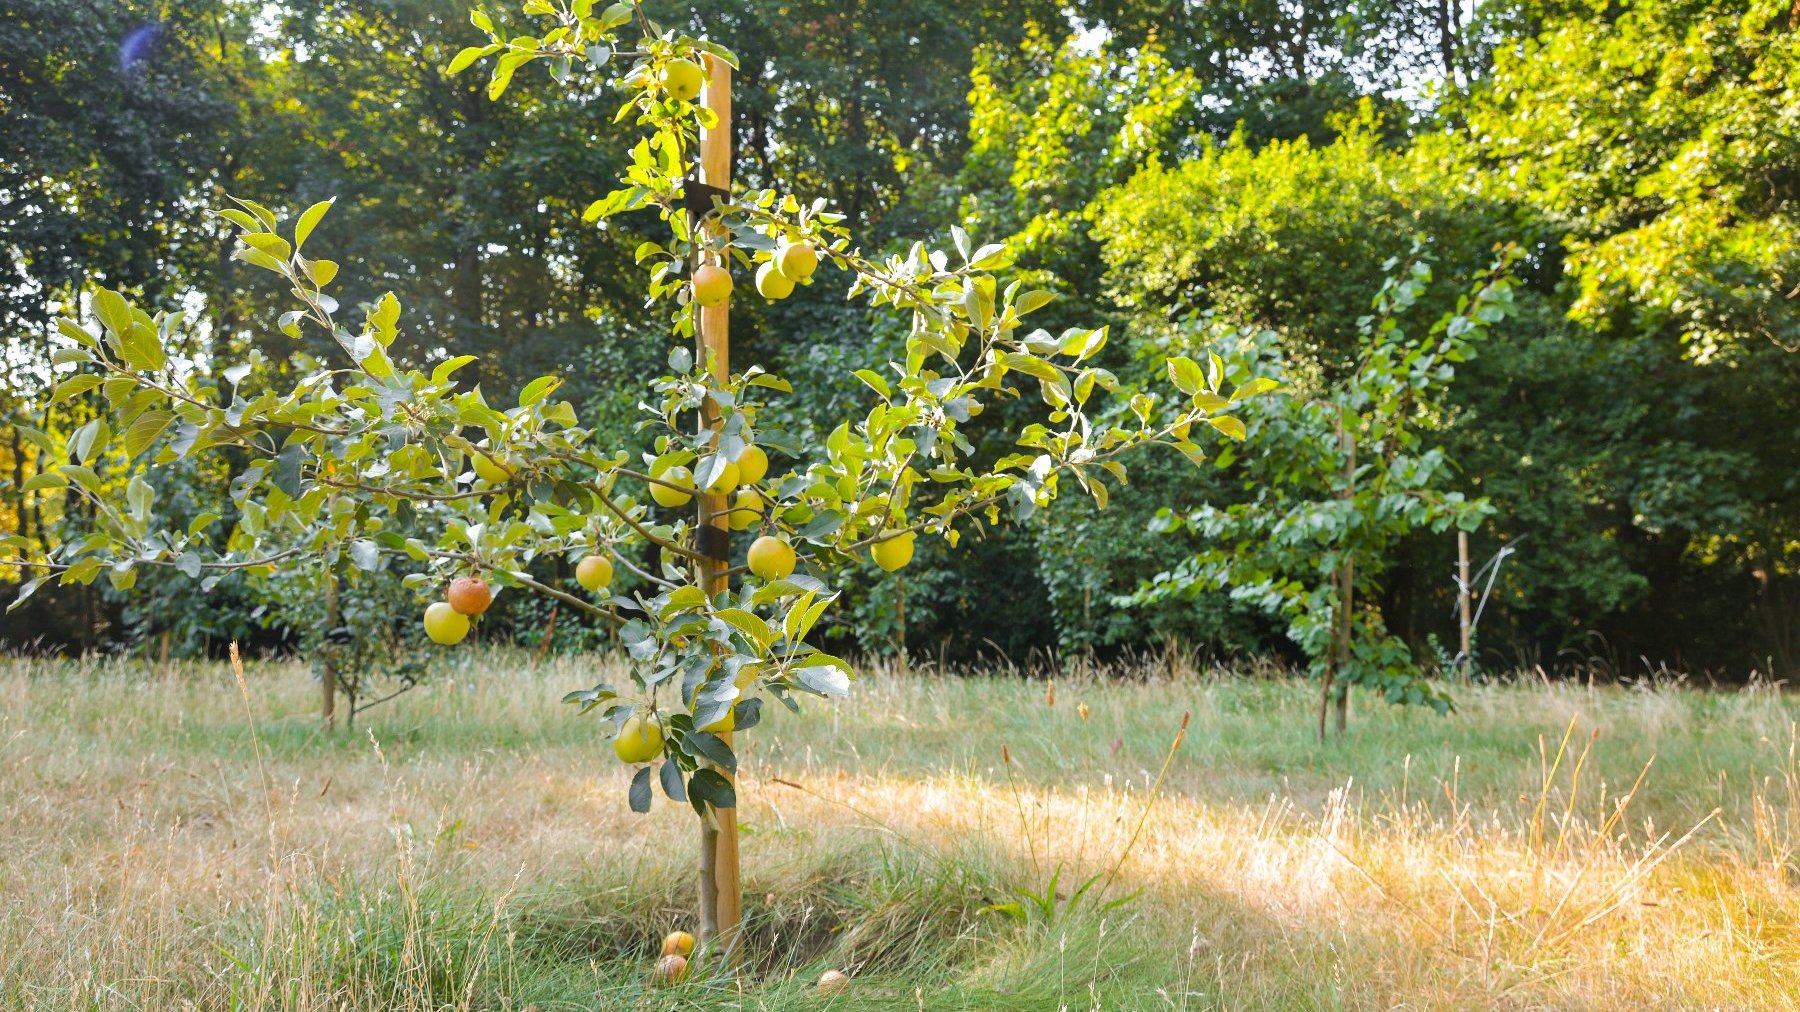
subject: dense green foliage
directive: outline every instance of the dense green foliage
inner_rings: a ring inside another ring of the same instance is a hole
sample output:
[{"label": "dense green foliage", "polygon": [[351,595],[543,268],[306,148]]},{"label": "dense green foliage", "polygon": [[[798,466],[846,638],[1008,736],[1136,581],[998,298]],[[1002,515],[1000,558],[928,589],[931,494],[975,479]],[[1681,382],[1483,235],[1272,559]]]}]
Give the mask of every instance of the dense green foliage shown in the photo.
[{"label": "dense green foliage", "polygon": [[[1199,460],[1216,437],[1243,438],[1238,411],[1278,383],[1170,357],[1171,390],[1121,380],[1092,361],[1108,345],[1108,328],[1069,327],[1056,335],[1025,321],[1056,298],[1015,278],[1005,243],[978,244],[954,226],[949,249],[914,241],[904,254],[866,255],[827,200],[716,185],[699,202],[695,177],[713,184],[735,56],[717,43],[660,27],[635,3],[526,3],[542,35],[507,35],[479,8],[470,17],[488,41],[459,50],[445,73],[491,67],[485,99],[497,102],[525,67],[581,92],[608,92],[637,137],[611,189],[567,198],[585,224],[630,221],[653,235],[635,248],[648,331],[665,330],[666,371],[648,382],[635,427],[654,441],[639,455],[583,422],[553,373],[529,380],[509,408],[456,375],[478,360],[452,343],[411,367],[396,352],[403,307],[391,290],[366,301],[360,326],[340,314],[343,268],[312,241],[335,204],[322,199],[289,218],[241,196],[214,212],[234,229],[233,259],[275,277],[293,300],[274,326],[286,338],[322,338],[329,355],[294,354],[291,380],[256,351],[226,368],[196,368],[180,360],[186,313],[151,310],[102,285],[79,292],[97,326],[72,311],[57,320],[50,405],[86,401],[95,415],[65,436],[20,425],[41,466],[20,491],[58,493],[86,517],[85,530],[43,550],[19,533],[0,542],[31,576],[17,592],[20,605],[47,584],[135,590],[141,576],[174,571],[209,592],[242,573],[300,629],[332,699],[342,670],[352,717],[376,669],[407,691],[428,667],[409,652],[401,587],[428,601],[420,625],[432,642],[453,647],[491,607],[495,589],[556,601],[617,628],[630,679],[570,691],[564,700],[603,717],[619,759],[637,768],[628,793],[633,810],[649,811],[653,785],[703,816],[736,806],[734,737],[757,725],[763,702],[847,695],[854,667],[820,645],[819,621],[873,562],[884,573],[904,570],[922,539],[955,549],[968,534],[1037,517],[1069,489],[1105,505],[1135,452],[1163,446]],[[852,279],[844,299],[906,333],[890,360],[830,377],[867,388],[857,399],[840,399],[823,440],[798,441],[764,422],[763,411],[795,388],[760,365],[730,370],[727,314],[736,270],[770,303],[810,284],[821,262]],[[165,490],[222,465],[233,470],[225,499],[189,518],[156,508]],[[615,567],[639,576],[639,586],[612,588]],[[701,933],[717,930],[721,914],[706,910]],[[567,579],[572,562],[601,575]]]},{"label": "dense green foliage", "polygon": [[[1449,485],[1493,510],[1474,537],[1477,560],[1522,537],[1484,617],[1481,641],[1493,661],[1664,663],[1736,673],[1800,664],[1799,477],[1800,283],[1800,44],[1791,4],[1485,2],[1468,19],[1459,4],[1121,0],[1066,10],[1049,3],[709,3],[650,9],[713,31],[739,54],[737,172],[748,183],[826,196],[876,243],[961,217],[982,240],[1005,238],[1066,297],[1041,311],[1051,328],[1112,326],[1100,363],[1130,382],[1153,374],[1176,321],[1198,311],[1220,326],[1268,332],[1296,390],[1326,390],[1350,376],[1384,266],[1424,234],[1436,279],[1412,319],[1437,320],[1508,242],[1522,248],[1511,316],[1493,326],[1429,420]],[[338,299],[350,308],[392,289],[406,309],[392,353],[406,367],[466,348],[485,387],[509,393],[548,370],[594,431],[627,446],[644,376],[664,369],[634,290],[638,223],[583,224],[580,194],[621,170],[627,130],[597,93],[521,72],[503,103],[488,103],[481,80],[442,72],[461,45],[480,41],[455,0],[272,6],[262,15],[215,0],[92,12],[67,0],[29,0],[0,14],[0,274],[0,320],[9,366],[0,411],[63,438],[90,421],[95,405],[79,397],[46,413],[51,322],[90,281],[193,316],[172,350],[209,368],[255,359],[274,372],[307,368],[270,325],[290,296],[231,259],[229,233],[197,212],[230,190],[288,207],[339,196],[318,237],[346,267]],[[1219,591],[1125,608],[1113,602],[1212,547],[1192,531],[1153,534],[1154,511],[1240,504],[1229,470],[1170,457],[1148,461],[1104,511],[1085,507],[964,545],[845,601],[843,644],[937,655],[1145,649],[1175,638],[1223,652],[1302,655],[1277,623]],[[801,441],[822,441],[846,391],[823,379],[890,359],[907,336],[823,295],[841,275],[779,304],[734,310],[734,359],[764,364],[800,388],[766,420]],[[58,633],[83,646],[125,645],[174,614],[177,651],[253,633],[254,590],[231,585],[129,614],[92,591],[43,592],[0,627],[12,642]],[[1373,604],[1416,659],[1432,633],[1447,641],[1452,540],[1423,530],[1386,543]],[[93,519],[52,490],[18,492],[41,463],[14,425],[0,442],[0,523],[46,548],[77,535]],[[192,474],[179,501],[223,501],[241,460]],[[503,615],[536,647],[548,613],[518,606]],[[556,641],[587,642],[564,612]]]}]

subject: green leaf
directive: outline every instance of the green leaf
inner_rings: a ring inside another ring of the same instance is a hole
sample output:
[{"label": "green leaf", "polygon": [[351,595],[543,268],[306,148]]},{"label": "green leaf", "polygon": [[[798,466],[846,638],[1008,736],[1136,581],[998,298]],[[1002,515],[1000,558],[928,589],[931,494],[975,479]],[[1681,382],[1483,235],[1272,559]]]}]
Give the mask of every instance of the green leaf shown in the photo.
[{"label": "green leaf", "polygon": [[776,633],[765,620],[751,612],[736,608],[726,608],[718,611],[717,616],[745,634],[763,652],[768,651],[777,638]]},{"label": "green leaf", "polygon": [[135,457],[147,450],[161,434],[175,419],[174,412],[162,409],[147,410],[135,419],[126,432],[123,439],[125,451],[128,457]]},{"label": "green leaf", "polygon": [[601,25],[604,30],[609,30],[630,22],[634,16],[634,6],[630,3],[618,2],[609,5],[601,15]]},{"label": "green leaf", "polygon": [[92,307],[96,315],[107,330],[121,337],[130,330],[132,322],[132,314],[129,306],[123,297],[110,289],[97,288],[92,298]]},{"label": "green leaf", "polygon": [[463,355],[454,357],[444,361],[434,368],[431,377],[431,384],[436,385],[442,385],[458,370],[475,361],[477,357],[470,355]]},{"label": "green leaf", "polygon": [[397,327],[400,311],[400,303],[390,290],[382,295],[373,309],[368,313],[367,322],[369,331],[381,348],[388,348],[397,337]]},{"label": "green leaf", "polygon": [[136,569],[130,561],[126,560],[112,565],[107,571],[108,579],[115,590],[128,591],[135,585],[138,574]]},{"label": "green leaf", "polygon": [[167,361],[160,338],[154,329],[139,322],[134,322],[127,330],[120,334],[122,356],[128,365],[146,371],[160,370]]},{"label": "green leaf", "polygon": [[1190,359],[1182,356],[1169,358],[1167,368],[1170,379],[1182,392],[1191,395],[1201,391],[1205,384],[1204,377],[1199,366]]},{"label": "green leaf", "polygon": [[1242,420],[1234,416],[1225,415],[1207,418],[1206,421],[1221,433],[1235,440],[1243,440],[1246,435],[1246,426]]},{"label": "green leaf", "polygon": [[65,487],[68,483],[68,479],[64,474],[57,472],[41,472],[26,480],[20,487],[21,493],[30,493],[35,491]]},{"label": "green leaf", "polygon": [[234,256],[246,263],[280,274],[285,274],[285,265],[282,260],[256,249],[248,247],[244,247],[237,250]]},{"label": "green leaf", "polygon": [[686,740],[694,752],[720,767],[732,772],[736,771],[736,759],[731,747],[715,734],[697,730],[686,736]]},{"label": "green leaf", "polygon": [[824,655],[814,655],[806,660],[824,662],[805,664],[794,669],[794,674],[803,686],[822,695],[847,695],[849,690],[849,669],[842,662]]},{"label": "green leaf", "polygon": [[379,567],[380,557],[380,549],[376,542],[368,539],[358,539],[350,544],[350,557],[353,564],[359,569],[365,572],[373,572]]},{"label": "green leaf", "polygon": [[285,261],[292,255],[293,249],[287,240],[271,233],[248,233],[240,237],[240,241],[249,247],[264,254],[280,262]]},{"label": "green leaf", "polygon": [[855,370],[854,375],[865,384],[885,399],[890,398],[892,393],[891,387],[886,378],[873,370],[867,368]]},{"label": "green leaf", "polygon": [[718,808],[728,809],[736,807],[735,791],[729,779],[717,771],[709,768],[703,768],[696,771],[690,778],[688,785],[690,800],[697,808],[703,805]]},{"label": "green leaf", "polygon": [[1011,369],[1025,373],[1048,382],[1066,384],[1066,377],[1057,367],[1048,361],[1023,352],[1006,352],[999,357],[1000,362]]},{"label": "green leaf", "polygon": [[313,204],[302,213],[297,222],[294,233],[293,249],[297,252],[326,213],[336,201],[335,197]]},{"label": "green leaf", "polygon": [[276,226],[277,216],[266,207],[254,201],[230,195],[230,199],[241,207],[255,215],[264,230],[271,230]]},{"label": "green leaf", "polygon": [[517,68],[532,58],[534,53],[511,50],[502,55],[494,71],[487,90],[487,95],[490,100],[497,101],[505,92]]},{"label": "green leaf", "polygon": [[301,465],[306,453],[302,442],[289,443],[277,456],[272,479],[275,486],[291,498],[298,498],[300,494]]},{"label": "green leaf", "polygon": [[98,493],[101,488],[101,482],[96,472],[92,468],[80,464],[70,463],[60,465],[58,470],[61,474],[73,479],[89,492]]},{"label": "green leaf", "polygon": [[463,49],[454,57],[445,70],[446,76],[453,76],[460,73],[490,51],[490,46],[471,46]]},{"label": "green leaf", "polygon": [[645,765],[638,770],[633,779],[628,792],[629,805],[632,811],[645,814],[650,810],[652,797],[651,784],[652,767]]},{"label": "green leaf", "polygon": [[339,265],[334,261],[327,259],[321,259],[310,262],[307,269],[317,287],[322,288],[330,284],[335,278],[339,271]]},{"label": "green leaf", "polygon": [[1022,316],[1034,311],[1054,300],[1055,294],[1046,290],[1031,290],[1019,297],[1015,304],[1015,309],[1018,315]]},{"label": "green leaf", "polygon": [[253,216],[245,211],[234,208],[226,208],[213,211],[216,215],[229,221],[243,230],[252,231],[261,231],[262,227],[260,222]]},{"label": "green leaf", "polygon": [[60,404],[98,387],[102,381],[100,376],[89,374],[81,374],[72,377],[57,385],[52,394],[51,403]]},{"label": "green leaf", "polygon": [[524,387],[519,396],[519,407],[524,408],[530,407],[541,401],[561,385],[561,380],[554,376],[542,376],[528,384]]},{"label": "green leaf", "polygon": [[1232,394],[1231,401],[1238,401],[1263,394],[1278,388],[1280,384],[1274,379],[1267,377],[1257,377],[1239,386]]},{"label": "green leaf", "polygon": [[660,768],[660,781],[665,794],[673,801],[686,803],[688,799],[682,776],[682,772],[678,764],[672,761],[665,761]]},{"label": "green leaf", "polygon": [[85,330],[75,321],[64,317],[57,320],[58,331],[65,337],[84,347],[93,348],[98,347],[98,343],[94,335]]},{"label": "green leaf", "polygon": [[155,500],[155,489],[139,475],[134,475],[127,484],[126,493],[127,502],[133,516],[141,520],[148,517]]},{"label": "green leaf", "polygon": [[971,268],[977,270],[988,270],[997,268],[1004,265],[1008,258],[1006,254],[1007,250],[1006,243],[991,243],[978,248],[970,258],[968,263]]}]

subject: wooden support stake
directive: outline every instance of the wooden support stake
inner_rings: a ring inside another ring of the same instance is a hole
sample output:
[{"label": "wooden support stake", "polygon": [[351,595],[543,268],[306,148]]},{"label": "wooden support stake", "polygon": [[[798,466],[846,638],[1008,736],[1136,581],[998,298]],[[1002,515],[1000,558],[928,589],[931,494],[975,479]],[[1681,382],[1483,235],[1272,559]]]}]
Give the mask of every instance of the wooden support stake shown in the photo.
[{"label": "wooden support stake", "polygon": [[1469,539],[1467,531],[1458,530],[1458,559],[1460,638],[1460,666],[1465,673],[1472,670],[1471,641],[1471,601]]},{"label": "wooden support stake", "polygon": [[[729,960],[737,945],[742,913],[736,810],[716,808],[702,825],[700,864],[700,941]],[[722,60],[710,55],[705,57],[708,75],[701,102],[716,115],[716,126],[701,130],[699,183],[729,191],[731,167],[731,118],[730,67]],[[696,334],[697,358],[709,367],[721,387],[729,379],[729,300],[717,306],[700,308]],[[728,504],[725,496],[697,495],[699,524],[728,532]],[[710,597],[728,588],[727,563],[708,558],[701,563],[701,582]],[[701,413],[702,432],[710,432],[716,446],[721,420],[716,404],[708,400]],[[730,268],[717,254],[707,253],[702,260]],[[718,239],[718,224],[708,229]],[[730,745],[730,733],[719,736]]]}]

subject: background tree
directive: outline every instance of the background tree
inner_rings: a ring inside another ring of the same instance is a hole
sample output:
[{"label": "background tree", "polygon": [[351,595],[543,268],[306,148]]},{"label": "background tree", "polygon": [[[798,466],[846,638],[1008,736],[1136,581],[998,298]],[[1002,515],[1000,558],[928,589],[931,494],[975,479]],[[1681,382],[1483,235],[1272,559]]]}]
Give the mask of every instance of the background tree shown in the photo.
[{"label": "background tree", "polygon": [[[1485,329],[1505,318],[1511,304],[1510,250],[1470,292],[1419,336],[1409,336],[1403,322],[1430,287],[1431,267],[1421,258],[1388,263],[1397,273],[1380,289],[1359,329],[1361,352],[1349,377],[1310,382],[1302,375],[1288,397],[1270,399],[1246,415],[1252,433],[1240,453],[1222,452],[1215,464],[1242,477],[1248,497],[1230,506],[1203,505],[1190,512],[1158,511],[1159,529],[1189,528],[1207,547],[1172,571],[1158,575],[1129,600],[1139,606],[1219,588],[1280,616],[1321,682],[1318,735],[1324,742],[1328,710],[1335,701],[1337,731],[1344,732],[1350,686],[1364,685],[1389,702],[1449,709],[1449,697],[1425,678],[1407,645],[1389,632],[1378,602],[1396,541],[1416,530],[1475,529],[1492,507],[1453,489],[1453,464],[1428,440],[1457,363],[1467,360]],[[1209,350],[1212,370],[1226,369],[1219,353],[1249,359],[1248,374],[1260,378],[1289,377],[1277,335],[1267,330],[1229,328],[1215,319],[1195,320],[1177,338],[1177,349],[1197,344]],[[1202,368],[1185,356],[1169,355],[1165,366],[1179,386],[1198,386]]]}]

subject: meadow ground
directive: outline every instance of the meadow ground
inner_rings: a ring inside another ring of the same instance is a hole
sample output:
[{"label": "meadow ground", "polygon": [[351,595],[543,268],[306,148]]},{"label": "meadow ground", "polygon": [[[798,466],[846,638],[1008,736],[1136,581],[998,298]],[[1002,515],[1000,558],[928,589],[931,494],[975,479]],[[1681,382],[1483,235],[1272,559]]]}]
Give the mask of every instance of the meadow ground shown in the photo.
[{"label": "meadow ground", "polygon": [[[869,674],[846,702],[773,715],[747,739],[741,788],[749,963],[737,977],[656,989],[647,973],[660,934],[691,923],[696,826],[691,811],[662,800],[648,817],[626,810],[624,769],[559,695],[595,682],[597,661],[463,652],[435,683],[367,714],[352,734],[315,727],[316,686],[300,664],[250,664],[244,695],[224,665],[184,666],[152,676],[139,664],[0,662],[0,1006],[33,1009],[302,1009],[306,1010],[831,1009],[1793,1008],[1800,1005],[1800,780],[1793,729],[1800,705],[1768,687],[1729,691],[1527,683],[1462,688],[1460,712],[1449,719],[1357,701],[1347,739],[1320,749],[1310,740],[1311,686],[1159,669],[1121,681],[1044,681]],[[831,966],[855,976],[848,993],[821,998],[810,983]],[[1151,791],[1184,711],[1193,719],[1158,791]]]}]

